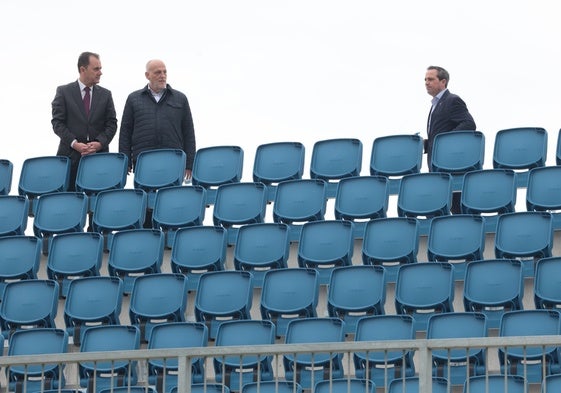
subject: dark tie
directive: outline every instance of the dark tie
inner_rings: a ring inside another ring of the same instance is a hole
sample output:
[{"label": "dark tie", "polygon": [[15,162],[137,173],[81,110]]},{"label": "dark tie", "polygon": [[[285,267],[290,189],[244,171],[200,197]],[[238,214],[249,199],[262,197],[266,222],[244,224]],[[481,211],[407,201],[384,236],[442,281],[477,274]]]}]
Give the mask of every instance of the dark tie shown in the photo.
[{"label": "dark tie", "polygon": [[87,117],[89,117],[90,107],[91,96],[90,95],[90,87],[86,87],[84,88],[85,92],[84,96],[83,101],[85,112]]}]

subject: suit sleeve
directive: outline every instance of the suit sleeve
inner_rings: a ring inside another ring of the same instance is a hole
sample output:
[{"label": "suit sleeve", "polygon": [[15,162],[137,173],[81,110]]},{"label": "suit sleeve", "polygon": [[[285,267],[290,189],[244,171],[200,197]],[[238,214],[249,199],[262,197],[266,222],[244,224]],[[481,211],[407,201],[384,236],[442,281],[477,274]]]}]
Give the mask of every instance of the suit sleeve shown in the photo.
[{"label": "suit sleeve", "polygon": [[188,100],[185,98],[185,108],[183,112],[182,127],[184,146],[183,148],[185,152],[187,157],[186,164],[186,169],[192,169],[196,150],[196,141],[192,116]]},{"label": "suit sleeve", "polygon": [[121,120],[121,124],[119,136],[119,152],[123,153],[128,156],[129,162],[129,167],[132,163],[131,151],[132,137],[132,131],[134,127],[133,108],[131,97],[129,96],[126,101]]},{"label": "suit sleeve", "polygon": [[102,144],[103,148],[108,148],[110,143],[114,137],[116,133],[117,129],[117,122],[116,113],[112,96],[112,92],[108,92],[108,98],[105,102],[104,119],[104,124],[103,131],[97,135],[96,140]]},{"label": "suit sleeve", "polygon": [[51,121],[54,133],[60,138],[62,144],[69,147],[73,140],[77,139],[75,135],[70,131],[67,125],[68,119],[68,110],[62,85],[57,88],[55,96],[52,102],[52,119]]},{"label": "suit sleeve", "polygon": [[465,103],[460,97],[456,97],[451,107],[450,114],[450,118],[452,122],[456,124],[453,130],[476,130],[476,125],[472,116],[469,112]]}]

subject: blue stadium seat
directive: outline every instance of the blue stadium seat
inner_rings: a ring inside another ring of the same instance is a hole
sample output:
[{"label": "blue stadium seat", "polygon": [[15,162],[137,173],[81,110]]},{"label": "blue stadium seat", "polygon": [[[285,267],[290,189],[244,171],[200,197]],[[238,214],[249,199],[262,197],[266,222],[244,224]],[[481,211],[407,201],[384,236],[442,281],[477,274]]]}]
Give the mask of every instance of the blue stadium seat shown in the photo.
[{"label": "blue stadium seat", "polygon": [[558,213],[561,209],[561,194],[559,191],[561,188],[561,166],[546,166],[531,169],[528,178],[528,184],[526,192],[526,203],[527,211],[546,211],[552,214],[554,230],[561,229],[561,214]]},{"label": "blue stadium seat", "polygon": [[555,256],[556,257],[543,258],[538,260],[535,266],[535,273],[533,289],[534,289],[534,302],[536,309],[552,309],[561,308],[561,257]]},{"label": "blue stadium seat", "polygon": [[0,195],[0,237],[16,235],[24,235],[27,228],[29,209],[29,201],[26,196],[12,195]]},{"label": "blue stadium seat", "polygon": [[13,173],[13,164],[10,160],[4,159],[0,159],[0,195],[9,195],[11,189]]},{"label": "blue stadium seat", "polygon": [[31,236],[16,235],[14,236],[0,237],[0,296],[6,283],[14,280],[37,279],[37,273],[40,267],[41,255],[41,242],[37,237]]}]

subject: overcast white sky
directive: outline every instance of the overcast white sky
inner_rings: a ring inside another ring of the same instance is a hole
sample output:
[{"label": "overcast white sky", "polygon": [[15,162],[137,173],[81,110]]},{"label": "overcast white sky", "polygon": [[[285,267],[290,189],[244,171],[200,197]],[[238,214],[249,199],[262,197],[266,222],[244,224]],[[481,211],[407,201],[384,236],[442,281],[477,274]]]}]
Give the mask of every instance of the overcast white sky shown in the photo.
[{"label": "overcast white sky", "polygon": [[[198,147],[228,144],[241,145],[245,153],[243,181],[250,181],[254,150],[258,144],[277,141],[298,140],[306,145],[306,165],[310,162],[312,145],[317,140],[341,137],[358,137],[364,144],[363,174],[367,174],[371,145],[375,137],[397,133],[424,133],[430,101],[423,84],[425,69],[430,64],[446,67],[451,75],[449,89],[464,98],[480,130],[485,132],[487,148],[485,167],[491,167],[494,136],[499,129],[521,126],[539,126],[549,130],[548,164],[554,164],[554,150],[561,121],[561,28],[558,1],[520,0],[431,1],[415,0],[391,1],[222,0],[210,1],[146,1],[4,0],[0,1],[3,93],[0,97],[3,141],[0,145],[0,157],[9,159],[16,165],[12,191],[17,191],[18,170],[24,158],[55,154],[58,140],[51,127],[51,102],[57,86],[77,79],[77,54],[86,50],[100,53],[104,73],[100,84],[113,92],[119,123],[127,94],[145,85],[144,68],[147,59],[160,58],[167,63],[169,84],[187,94],[194,118]],[[118,133],[109,149],[117,152]]]}]

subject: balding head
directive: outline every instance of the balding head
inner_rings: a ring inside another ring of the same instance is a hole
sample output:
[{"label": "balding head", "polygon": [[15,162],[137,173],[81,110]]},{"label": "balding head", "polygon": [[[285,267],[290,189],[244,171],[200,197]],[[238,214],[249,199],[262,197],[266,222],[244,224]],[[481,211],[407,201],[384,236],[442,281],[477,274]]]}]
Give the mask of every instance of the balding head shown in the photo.
[{"label": "balding head", "polygon": [[167,87],[167,70],[165,64],[162,60],[154,59],[147,62],[145,75],[149,82],[150,89],[156,92],[159,92]]}]

